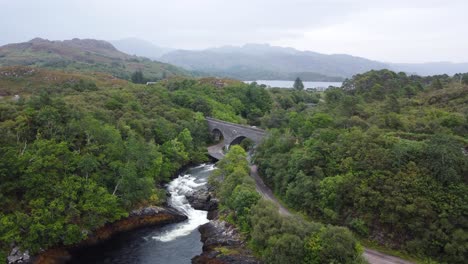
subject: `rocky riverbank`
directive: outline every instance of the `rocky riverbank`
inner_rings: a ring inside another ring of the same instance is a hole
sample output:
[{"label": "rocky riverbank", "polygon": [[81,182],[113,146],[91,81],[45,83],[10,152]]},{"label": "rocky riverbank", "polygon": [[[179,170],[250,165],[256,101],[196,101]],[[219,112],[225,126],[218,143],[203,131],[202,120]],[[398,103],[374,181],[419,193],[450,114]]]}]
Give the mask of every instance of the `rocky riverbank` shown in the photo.
[{"label": "rocky riverbank", "polygon": [[154,226],[160,226],[183,221],[188,218],[173,208],[167,208],[154,206],[150,206],[131,211],[128,217],[106,225],[96,230],[87,236],[89,237],[76,245],[69,247],[61,247],[49,249],[34,257],[30,257],[24,252],[15,247],[8,258],[7,263],[11,264],[18,263],[52,264],[57,263],[65,263],[70,257],[69,250],[74,250],[78,248],[89,246],[102,242],[110,238],[115,234],[132,230],[143,227]]},{"label": "rocky riverbank", "polygon": [[201,240],[203,244],[203,253],[193,258],[191,263],[198,264],[239,264],[243,263],[250,264],[255,264],[260,263],[253,255],[251,251],[246,248],[245,242],[236,227],[224,221],[218,219],[218,201],[215,197],[213,188],[207,186],[190,194],[186,195],[187,199],[195,209],[208,211],[208,219],[212,221],[199,227],[201,235]]}]

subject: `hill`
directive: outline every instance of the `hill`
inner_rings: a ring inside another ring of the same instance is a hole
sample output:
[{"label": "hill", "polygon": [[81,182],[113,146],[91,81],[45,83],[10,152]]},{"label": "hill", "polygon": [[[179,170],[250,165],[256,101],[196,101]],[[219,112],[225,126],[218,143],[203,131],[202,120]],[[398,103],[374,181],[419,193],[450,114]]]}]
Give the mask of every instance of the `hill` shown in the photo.
[{"label": "hill", "polygon": [[10,44],[0,47],[0,66],[35,66],[53,69],[60,69],[84,72],[101,72],[110,74],[123,79],[129,79],[132,73],[141,69],[147,79],[160,79],[176,75],[188,75],[188,72],[184,70],[171,65],[151,60],[143,57],[131,56],[118,50],[111,44],[105,41],[90,39],[76,39],[61,41],[51,41],[39,38],[36,38],[30,41],[22,43]]},{"label": "hill", "polygon": [[129,82],[104,73],[88,73],[84,74],[77,72],[67,72],[27,66],[13,66],[9,67],[0,67],[0,99],[3,97],[10,97],[16,95],[25,96],[36,93],[37,94],[44,90],[52,91],[56,94],[60,93],[93,91],[98,89],[98,87],[115,88],[121,88],[129,85]]},{"label": "hill", "polygon": [[444,74],[453,75],[457,73],[468,72],[468,63],[463,63],[441,62],[431,62],[429,63],[392,63],[391,68],[396,70],[405,72],[407,73],[420,75],[425,76]]},{"label": "hill", "polygon": [[119,50],[125,52],[125,53],[139,56],[143,56],[148,58],[156,60],[163,55],[173,50],[172,49],[160,47],[155,45],[152,43],[141,39],[133,38],[127,38],[123,39],[110,41],[109,42],[113,45]]},{"label": "hill", "polygon": [[373,69],[379,69],[388,68],[387,64],[382,63],[358,57],[343,54],[327,55],[309,51],[301,51],[291,48],[286,48],[267,45],[252,44],[248,44],[240,47],[228,46],[197,51],[179,50],[170,52],[162,56],[159,60],[182,67],[189,70],[199,71],[218,76],[236,78],[246,80],[269,79],[281,79],[292,80],[298,76],[302,77],[308,81],[338,81],[358,73],[364,72]]}]

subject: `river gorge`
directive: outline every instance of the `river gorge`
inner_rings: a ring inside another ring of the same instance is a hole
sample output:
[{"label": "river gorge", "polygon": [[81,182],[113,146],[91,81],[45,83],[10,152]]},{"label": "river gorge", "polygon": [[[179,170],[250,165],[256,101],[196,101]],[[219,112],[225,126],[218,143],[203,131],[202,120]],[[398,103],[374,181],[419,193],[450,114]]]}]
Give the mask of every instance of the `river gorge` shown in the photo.
[{"label": "river gorge", "polygon": [[110,239],[97,245],[81,249],[72,253],[72,257],[69,263],[152,263],[173,263],[178,264],[191,263],[192,258],[202,253],[203,244],[200,240],[201,236],[197,228],[202,225],[208,222],[207,215],[207,211],[197,210],[193,208],[185,197],[198,190],[207,184],[209,174],[215,169],[214,164],[203,164],[188,169],[168,184],[167,185],[167,190],[170,195],[168,198],[168,205],[173,208],[184,214],[189,218],[185,221],[160,227],[147,227],[131,231],[121,233],[114,236]]}]

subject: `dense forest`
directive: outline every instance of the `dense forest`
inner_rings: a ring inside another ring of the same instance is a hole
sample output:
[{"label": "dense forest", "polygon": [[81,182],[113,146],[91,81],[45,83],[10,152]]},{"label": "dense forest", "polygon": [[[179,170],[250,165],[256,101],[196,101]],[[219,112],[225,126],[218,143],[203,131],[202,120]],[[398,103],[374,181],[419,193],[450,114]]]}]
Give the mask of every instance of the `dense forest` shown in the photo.
[{"label": "dense forest", "polygon": [[[237,225],[249,241],[249,245],[266,263],[359,263],[361,248],[355,237],[400,250],[424,259],[448,263],[463,263],[468,257],[468,151],[468,75],[419,77],[383,70],[359,74],[345,81],[342,88],[330,88],[326,92],[286,89],[266,89],[261,85],[211,78],[195,79],[176,77],[160,81],[153,85],[136,84],[101,73],[75,73],[26,67],[2,67],[0,71],[0,134],[0,258],[4,259],[13,244],[34,254],[50,247],[73,244],[83,240],[98,227],[126,216],[130,210],[141,206],[164,203],[166,195],[163,186],[184,165],[206,161],[206,147],[211,140],[204,117],[209,116],[236,123],[259,126],[268,130],[268,138],[256,148],[254,159],[264,180],[289,207],[303,214],[309,221],[281,216],[273,205],[260,200],[249,177],[245,151],[233,146],[213,178],[227,220]],[[224,179],[216,185],[216,177]]]},{"label": "dense forest", "polygon": [[276,105],[273,110],[261,119],[263,126],[271,128],[269,137],[257,148],[255,159],[265,180],[279,196],[291,207],[318,221],[346,226],[363,238],[418,256],[423,259],[429,258],[446,263],[464,263],[468,257],[468,151],[468,75],[421,77],[383,70],[359,74],[344,82],[343,87],[329,89],[321,95],[320,102],[316,107],[306,107],[297,91],[271,90]]},{"label": "dense forest", "polygon": [[59,72],[27,67],[0,68],[2,93],[0,99],[0,205],[0,259],[4,259],[13,243],[33,254],[53,246],[74,244],[86,238],[88,234],[100,226],[126,216],[128,211],[139,206],[164,203],[166,196],[162,184],[166,182],[184,165],[206,161],[206,145],[210,139],[204,115],[245,123],[247,119],[254,120],[268,112],[271,100],[264,88],[254,85],[246,85],[240,82],[222,83],[225,88],[214,86],[215,80],[209,79],[196,80],[176,79],[150,86],[138,85],[103,74],[87,74]]},{"label": "dense forest", "polygon": [[241,146],[233,146],[224,159],[217,163],[218,169],[210,177],[211,184],[216,187],[217,196],[220,200],[222,218],[238,226],[245,236],[250,246],[265,263],[279,264],[288,263],[307,263],[311,264],[330,263],[366,263],[362,256],[362,247],[350,231],[346,228],[311,222],[296,216],[281,216],[276,205],[264,199],[256,192],[254,180],[249,176],[250,170],[247,159],[247,154]]}]

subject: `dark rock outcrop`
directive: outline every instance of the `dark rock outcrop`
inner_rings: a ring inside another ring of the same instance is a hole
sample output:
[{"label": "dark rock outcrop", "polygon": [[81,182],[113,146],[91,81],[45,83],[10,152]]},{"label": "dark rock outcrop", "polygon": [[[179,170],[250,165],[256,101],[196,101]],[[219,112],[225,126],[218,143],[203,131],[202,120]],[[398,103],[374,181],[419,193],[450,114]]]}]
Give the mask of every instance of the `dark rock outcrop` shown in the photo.
[{"label": "dark rock outcrop", "polygon": [[212,188],[210,187],[204,187],[191,193],[186,195],[186,197],[188,201],[191,205],[194,208],[198,210],[212,211],[217,209],[218,207],[218,201],[214,196],[212,192]]},{"label": "dark rock outcrop", "polygon": [[8,257],[7,258],[7,262],[8,264],[25,263],[32,263],[31,258],[28,251],[27,250],[23,252],[21,251],[19,247],[15,246],[11,251]]},{"label": "dark rock outcrop", "polygon": [[207,218],[209,220],[213,220],[218,218],[218,210],[216,209],[217,210],[208,211]]},{"label": "dark rock outcrop", "polygon": [[219,246],[239,246],[242,244],[240,235],[235,227],[231,225],[224,221],[214,220],[199,227],[199,230],[201,234],[201,240],[204,244],[203,249],[210,249]]},{"label": "dark rock outcrop", "polygon": [[187,216],[172,208],[167,208],[155,206],[150,206],[131,211],[128,217],[122,219],[98,229],[94,232],[85,241],[81,242],[86,245],[91,244],[105,240],[109,238],[113,235],[120,232],[127,231],[142,227],[153,226],[159,226],[167,224],[180,222],[186,220]]},{"label": "dark rock outcrop", "polygon": [[224,221],[218,220],[218,201],[214,195],[214,188],[208,185],[185,196],[193,208],[200,210],[208,211],[207,218],[212,221],[198,227],[201,234],[201,240],[203,244],[203,253],[193,258],[191,263],[198,264],[255,264],[260,263],[245,246],[245,243],[242,238],[236,227]]},{"label": "dark rock outcrop", "polygon": [[193,258],[191,263],[198,264],[205,264],[209,263],[216,264],[238,264],[242,263],[247,264],[255,264],[260,263],[245,246],[244,241],[235,227],[224,221],[214,220],[199,227],[199,230],[201,234],[201,240],[204,245],[202,254]]}]

